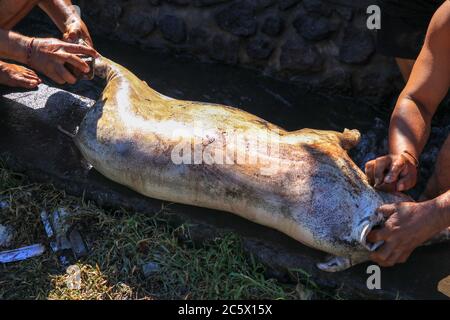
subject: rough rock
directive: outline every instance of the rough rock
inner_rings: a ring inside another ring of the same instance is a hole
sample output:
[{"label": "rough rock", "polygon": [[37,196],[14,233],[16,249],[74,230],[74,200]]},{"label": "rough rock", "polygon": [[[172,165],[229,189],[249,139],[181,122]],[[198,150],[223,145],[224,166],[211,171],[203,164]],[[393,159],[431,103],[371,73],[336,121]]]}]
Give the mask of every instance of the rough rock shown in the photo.
[{"label": "rough rock", "polygon": [[248,43],[247,48],[247,53],[250,58],[258,60],[265,59],[269,58],[269,57],[272,53],[274,49],[274,47],[271,41],[267,39],[261,38],[255,38],[257,39],[253,39]]},{"label": "rough rock", "polygon": [[186,25],[184,21],[180,18],[176,16],[172,15],[165,15],[159,20],[158,24],[159,28],[165,39],[173,43],[183,43],[186,39]]},{"label": "rough rock", "polygon": [[352,8],[344,7],[338,7],[334,9],[341,17],[347,21],[351,21],[353,17],[354,13],[354,12]]},{"label": "rough rock", "polygon": [[109,1],[100,11],[100,18],[103,24],[103,29],[108,31],[111,32],[111,30],[115,30],[117,28],[118,24],[119,17],[121,16],[123,10],[121,4],[117,1]]},{"label": "rough rock", "polygon": [[177,5],[183,6],[191,4],[192,0],[166,0],[166,2]]},{"label": "rough rock", "polygon": [[263,24],[262,28],[262,32],[270,36],[275,37],[277,36],[283,31],[284,27],[284,21],[281,17],[277,16],[271,16],[266,18]]},{"label": "rough rock", "polygon": [[320,71],[323,64],[323,59],[318,50],[314,46],[309,44],[301,38],[298,37],[287,40],[281,48],[280,63],[280,70],[300,72],[300,73],[307,72],[315,72]]},{"label": "rough rock", "polygon": [[301,1],[299,0],[280,0],[279,3],[279,9],[285,11],[283,10],[287,10],[298,4]]},{"label": "rough rock", "polygon": [[[309,83],[314,90],[328,92],[327,81],[322,81],[336,70],[342,70],[352,78],[360,78],[374,67],[387,73],[397,72],[397,67],[386,60],[382,63],[377,62],[372,34],[366,27],[366,7],[374,2],[369,0],[221,0],[121,0],[99,1],[77,0],[79,6],[92,34],[146,48],[166,49],[179,54],[193,55],[203,61],[216,61],[235,64],[257,69],[264,73],[296,83]],[[322,68],[313,75],[306,74],[293,64],[291,70],[287,70],[285,63],[281,69],[276,60],[282,52],[285,41],[297,33],[313,47],[318,48],[323,64],[332,69]],[[392,90],[390,83],[385,83],[380,91],[367,93],[359,90],[357,84],[351,84],[352,88],[348,89],[348,80],[336,78],[338,82],[333,91],[343,87],[341,94],[352,96],[357,94],[370,95],[368,98],[377,103],[384,103],[386,99],[394,99],[399,92]],[[255,39],[270,35],[275,53],[268,59],[249,58],[249,48],[255,48]],[[52,26],[51,20],[37,9],[34,15],[39,17],[39,25],[46,23]],[[140,12],[135,19],[128,18],[129,12]],[[399,87],[403,84],[400,76],[395,81],[395,86]],[[173,16],[162,24],[160,20],[166,15]],[[149,19],[141,18],[142,13],[148,14]],[[218,52],[218,48],[223,48],[224,52]],[[386,98],[388,91],[391,96]],[[61,35],[56,31],[56,37]],[[228,43],[230,48],[224,48]]]},{"label": "rough rock", "polygon": [[256,33],[257,27],[257,22],[255,14],[255,8],[246,1],[237,1],[221,11],[216,15],[216,20],[219,27],[225,31],[237,36],[243,36],[247,37],[252,35]]},{"label": "rough rock", "polygon": [[137,38],[148,36],[156,27],[156,23],[154,19],[149,12],[145,12],[141,11],[133,10],[128,16],[123,23],[124,26],[130,36],[135,37],[139,37]]},{"label": "rough rock", "polygon": [[327,16],[327,17],[331,15],[332,11],[332,10],[331,6],[327,3],[325,3],[321,0],[302,0],[302,5],[307,13],[316,14]]},{"label": "rough rock", "polygon": [[194,5],[198,7],[206,7],[215,5],[226,2],[230,2],[232,0],[194,0]]},{"label": "rough rock", "polygon": [[375,45],[373,37],[371,34],[360,31],[353,28],[348,28],[345,32],[342,42],[340,45],[339,56],[339,60],[345,63],[352,64],[361,64],[367,62],[368,60],[375,51]]},{"label": "rough rock", "polygon": [[258,11],[264,9],[273,5],[278,1],[276,0],[246,0],[254,9]]},{"label": "rough rock", "polygon": [[322,16],[314,15],[300,15],[294,22],[294,27],[299,34],[304,38],[308,40],[314,41],[318,41],[323,40],[329,37],[338,27],[327,18]]}]

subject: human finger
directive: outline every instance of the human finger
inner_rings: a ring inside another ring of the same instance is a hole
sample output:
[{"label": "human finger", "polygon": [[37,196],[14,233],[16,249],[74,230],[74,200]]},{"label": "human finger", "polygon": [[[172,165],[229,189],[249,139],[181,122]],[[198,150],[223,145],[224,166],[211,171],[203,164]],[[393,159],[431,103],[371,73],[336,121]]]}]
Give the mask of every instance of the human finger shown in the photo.
[{"label": "human finger", "polygon": [[375,186],[382,184],[385,174],[386,170],[390,167],[391,161],[390,157],[387,156],[376,159],[375,162],[374,174],[375,180]]}]

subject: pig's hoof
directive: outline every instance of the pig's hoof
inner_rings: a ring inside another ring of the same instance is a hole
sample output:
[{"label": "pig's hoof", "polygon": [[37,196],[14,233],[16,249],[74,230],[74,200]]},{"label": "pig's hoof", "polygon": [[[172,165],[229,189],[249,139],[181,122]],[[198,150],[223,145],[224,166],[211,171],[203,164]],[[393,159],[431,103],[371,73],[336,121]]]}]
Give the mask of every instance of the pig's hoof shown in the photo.
[{"label": "pig's hoof", "polygon": [[319,263],[317,265],[318,268],[323,271],[330,272],[337,272],[345,270],[351,267],[353,265],[352,264],[350,259],[345,257],[334,257],[329,260],[325,262]]}]

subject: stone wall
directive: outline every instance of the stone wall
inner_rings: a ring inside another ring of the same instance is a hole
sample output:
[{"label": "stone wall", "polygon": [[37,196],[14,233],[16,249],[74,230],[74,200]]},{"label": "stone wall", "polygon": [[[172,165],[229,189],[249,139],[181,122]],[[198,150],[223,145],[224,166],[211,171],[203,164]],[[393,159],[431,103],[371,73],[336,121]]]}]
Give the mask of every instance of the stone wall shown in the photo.
[{"label": "stone wall", "polygon": [[79,0],[74,2],[81,7],[83,17],[92,33],[147,48],[169,49],[174,52],[190,54],[203,60],[255,68],[266,74],[334,93],[365,98],[376,105],[390,101],[401,87],[402,82],[393,60],[376,54],[375,33],[366,28],[366,7],[377,0],[127,0]]}]

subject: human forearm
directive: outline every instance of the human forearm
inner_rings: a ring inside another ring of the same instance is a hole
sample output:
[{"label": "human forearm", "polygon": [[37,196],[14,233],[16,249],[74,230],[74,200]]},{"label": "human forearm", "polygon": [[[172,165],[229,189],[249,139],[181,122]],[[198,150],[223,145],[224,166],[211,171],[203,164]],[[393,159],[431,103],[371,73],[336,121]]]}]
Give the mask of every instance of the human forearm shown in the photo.
[{"label": "human forearm", "polygon": [[0,57],[16,61],[22,63],[26,63],[27,57],[27,48],[31,40],[31,38],[19,34],[11,31],[0,29]]},{"label": "human forearm", "polygon": [[40,7],[48,14],[61,31],[63,34],[63,40],[67,42],[76,43],[83,43],[93,47],[93,42],[87,27],[72,4],[70,0],[42,0],[40,3]]},{"label": "human forearm", "polygon": [[46,12],[48,16],[52,19],[61,32],[66,32],[67,26],[73,23],[78,22],[81,20],[78,14],[72,5],[72,2],[69,0],[42,0],[39,4],[40,8]]},{"label": "human forearm", "polygon": [[391,154],[400,154],[406,150],[417,159],[418,159],[428,139],[430,132],[432,115],[415,99],[403,93],[399,100],[391,118],[391,122],[389,132],[389,148]]},{"label": "human forearm", "polygon": [[417,170],[419,163],[419,156],[423,149],[429,136],[431,119],[432,115],[418,103],[416,99],[412,98],[408,91],[404,90],[399,99],[392,115],[389,130],[389,154],[377,158],[366,163],[365,170],[369,183],[375,187],[386,192],[403,191],[407,190],[415,186],[417,182]]}]

